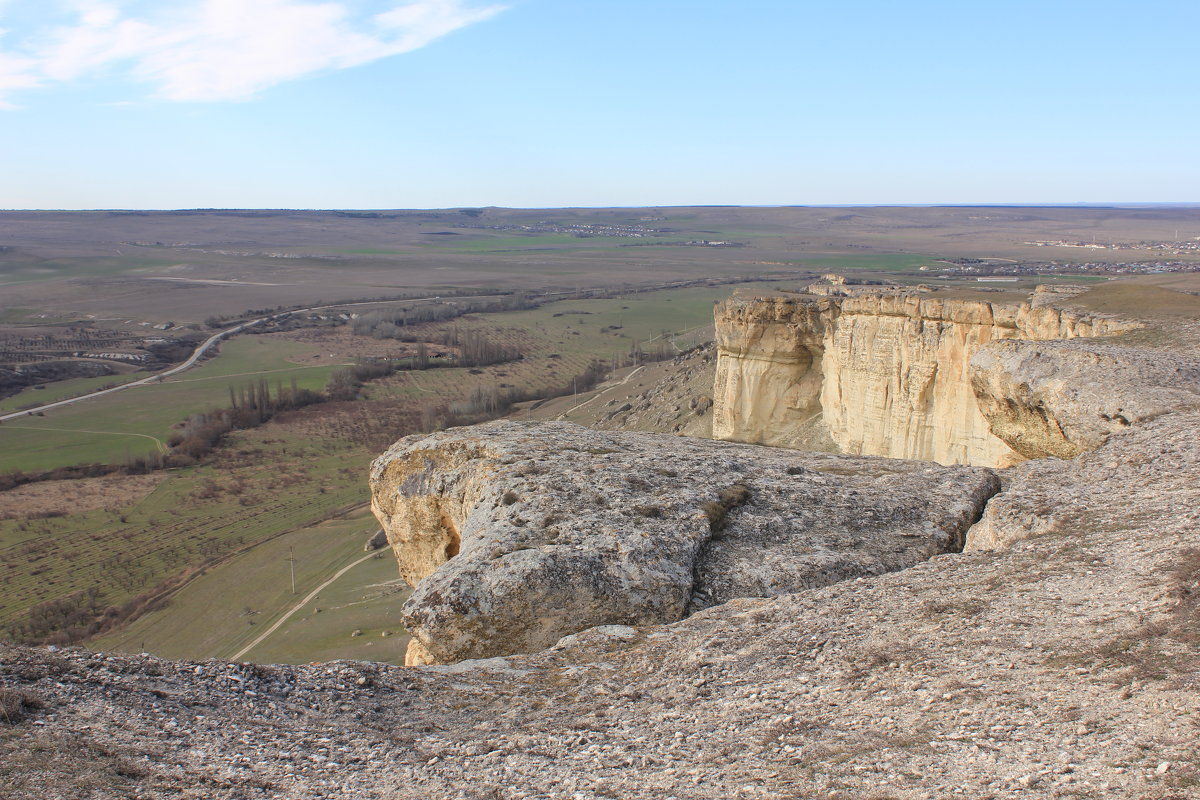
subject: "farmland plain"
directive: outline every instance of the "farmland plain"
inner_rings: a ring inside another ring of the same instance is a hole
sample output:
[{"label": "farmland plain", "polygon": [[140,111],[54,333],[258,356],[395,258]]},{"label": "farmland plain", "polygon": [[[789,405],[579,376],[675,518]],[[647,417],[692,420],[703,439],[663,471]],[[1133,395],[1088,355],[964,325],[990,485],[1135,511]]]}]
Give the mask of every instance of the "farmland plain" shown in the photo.
[{"label": "farmland plain", "polygon": [[[66,482],[58,506],[6,512],[0,522],[0,626],[27,624],[31,608],[98,590],[97,609],[141,603],[155,608],[101,634],[96,644],[183,657],[231,657],[315,586],[359,558],[372,521],[362,514],[367,464],[397,436],[438,425],[476,398],[570,393],[595,360],[614,366],[683,350],[707,338],[712,305],[737,286],[758,291],[796,289],[821,271],[977,288],[970,276],[942,274],[954,259],[1104,264],[1161,259],[1200,265],[1196,249],[1093,249],[1048,245],[1043,242],[1165,242],[1200,237],[1200,211],[1193,208],[719,208],[379,211],[0,212],[0,336],[35,338],[57,330],[108,331],[127,338],[210,334],[210,320],[237,320],[254,311],[431,295],[448,305],[457,293],[526,293],[539,299],[538,307],[404,326],[409,342],[351,334],[352,323],[233,337],[197,367],[158,383],[5,422],[0,428],[0,473],[45,471],[87,463],[122,464],[165,447],[184,419],[230,405],[230,395],[256,383],[321,391],[338,369],[362,359],[411,358],[415,340],[445,349],[450,338],[473,333],[522,356],[489,366],[402,371],[364,383],[355,398],[289,411],[254,429],[233,431],[208,458],[164,470],[150,492],[130,478],[127,502],[93,509]],[[395,660],[404,639],[394,615],[402,596],[393,565],[384,557],[354,567],[247,655],[257,661],[357,657]],[[47,384],[0,399],[0,411],[20,409],[142,376],[144,372]],[[1091,298],[1098,310],[1125,304],[1131,290],[1112,283]],[[1008,288],[1027,288],[1037,281],[1108,281],[1108,275],[1024,276]],[[281,583],[284,549],[296,553],[297,596]],[[1178,314],[1194,314],[1192,303],[1171,293]],[[1182,276],[1140,278],[1177,289]],[[1138,289],[1137,302],[1161,305],[1160,299]],[[123,497],[119,475],[104,490]],[[346,316],[387,308],[345,307]]]}]

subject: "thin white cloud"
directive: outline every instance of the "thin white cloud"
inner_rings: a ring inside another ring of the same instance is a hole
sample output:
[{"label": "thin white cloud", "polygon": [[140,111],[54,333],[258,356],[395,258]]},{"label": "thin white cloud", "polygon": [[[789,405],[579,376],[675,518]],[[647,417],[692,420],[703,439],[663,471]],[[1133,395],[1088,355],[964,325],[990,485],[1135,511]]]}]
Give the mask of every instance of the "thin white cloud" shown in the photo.
[{"label": "thin white cloud", "polygon": [[0,107],[12,92],[120,70],[152,86],[154,97],[175,101],[212,101],[244,99],[273,86],[313,73],[347,68],[418,49],[458,29],[488,19],[504,9],[503,5],[468,5],[465,0],[408,0],[372,17],[355,12],[354,1],[312,2],[305,0],[184,0],[154,5],[150,13],[127,13],[118,3],[101,0],[75,0],[70,4],[73,20],[41,36],[24,39],[16,52],[0,48]]},{"label": "thin white cloud", "polygon": [[77,24],[55,29],[38,49],[41,57],[41,67],[47,78],[58,81],[67,81],[104,68],[108,64],[141,57],[166,43],[160,41],[161,33],[155,26],[138,20],[123,18],[118,8],[103,2],[89,2],[85,0],[73,4],[78,16]]},{"label": "thin white cloud", "polygon": [[[12,93],[37,87],[43,82],[39,76],[38,64],[34,60],[6,53],[0,49],[0,110],[8,110],[15,107],[6,101],[6,97]],[[0,30],[0,37],[4,32]]]}]

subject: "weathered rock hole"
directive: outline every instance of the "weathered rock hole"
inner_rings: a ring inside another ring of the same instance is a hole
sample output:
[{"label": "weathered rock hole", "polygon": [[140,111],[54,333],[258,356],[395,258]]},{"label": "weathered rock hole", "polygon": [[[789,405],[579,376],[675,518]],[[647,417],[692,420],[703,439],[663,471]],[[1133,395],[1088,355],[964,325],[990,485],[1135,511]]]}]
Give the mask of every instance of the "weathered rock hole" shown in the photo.
[{"label": "weathered rock hole", "polygon": [[460,552],[461,544],[461,536],[457,527],[449,516],[443,514],[440,521],[442,529],[447,536],[447,541],[444,547],[444,560],[448,561]]}]

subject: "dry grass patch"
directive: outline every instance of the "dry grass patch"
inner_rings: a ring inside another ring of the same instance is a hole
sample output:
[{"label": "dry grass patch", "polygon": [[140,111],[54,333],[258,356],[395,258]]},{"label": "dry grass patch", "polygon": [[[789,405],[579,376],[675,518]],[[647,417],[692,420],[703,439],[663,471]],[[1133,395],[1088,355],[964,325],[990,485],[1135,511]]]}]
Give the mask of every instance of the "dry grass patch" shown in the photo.
[{"label": "dry grass patch", "polygon": [[709,501],[703,505],[703,510],[710,524],[710,529],[714,536],[720,533],[726,524],[729,513],[734,509],[743,506],[750,500],[751,490],[743,484],[735,484],[720,490],[717,501]]},{"label": "dry grass patch", "polygon": [[1076,297],[1072,302],[1092,311],[1126,317],[1131,316],[1153,320],[1194,320],[1200,317],[1200,296],[1133,281],[1115,281],[1102,284]]},{"label": "dry grass patch", "polygon": [[152,492],[169,475],[164,472],[141,475],[115,475],[75,480],[54,480],[27,484],[0,493],[0,519],[23,519],[88,512],[98,510],[112,511],[136,504]]},{"label": "dry grass patch", "polygon": [[1062,657],[1063,663],[1098,663],[1107,667],[1124,669],[1128,680],[1175,680],[1193,684],[1200,673],[1200,596],[1200,549],[1191,548],[1180,551],[1177,561],[1167,571],[1168,590],[1175,602],[1165,616],[1145,623],[1091,650],[1070,653]]},{"label": "dry grass patch", "polygon": [[17,690],[0,687],[0,724],[15,724],[23,721],[30,712],[43,707],[43,703],[34,695],[26,691]]},{"label": "dry grass patch", "polygon": [[1200,548],[1190,548],[1181,552],[1179,560],[1171,571],[1170,591],[1176,602],[1171,612],[1174,621],[1173,634],[1183,642],[1193,645],[1200,644]]}]

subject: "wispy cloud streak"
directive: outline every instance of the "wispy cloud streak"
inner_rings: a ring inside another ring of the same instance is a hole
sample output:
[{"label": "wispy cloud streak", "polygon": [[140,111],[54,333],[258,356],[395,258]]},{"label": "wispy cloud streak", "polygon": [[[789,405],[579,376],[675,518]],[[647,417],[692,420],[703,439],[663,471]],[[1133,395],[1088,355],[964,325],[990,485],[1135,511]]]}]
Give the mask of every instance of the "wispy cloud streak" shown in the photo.
[{"label": "wispy cloud streak", "polygon": [[39,73],[38,65],[34,60],[10,54],[0,51],[0,110],[9,110],[15,107],[6,98],[12,93],[37,87],[43,83]]},{"label": "wispy cloud streak", "polygon": [[174,101],[210,101],[241,100],[286,81],[319,72],[348,68],[420,48],[458,29],[488,19],[504,9],[501,5],[469,5],[463,0],[407,0],[370,16],[357,11],[354,1],[310,2],[303,0],[188,0],[154,4],[150,11],[138,11],[110,0],[76,0],[70,3],[71,22],[18,40],[13,47],[10,37],[0,38],[0,109],[14,93],[60,82],[69,82],[101,74],[124,73],[153,87],[153,97]]}]

